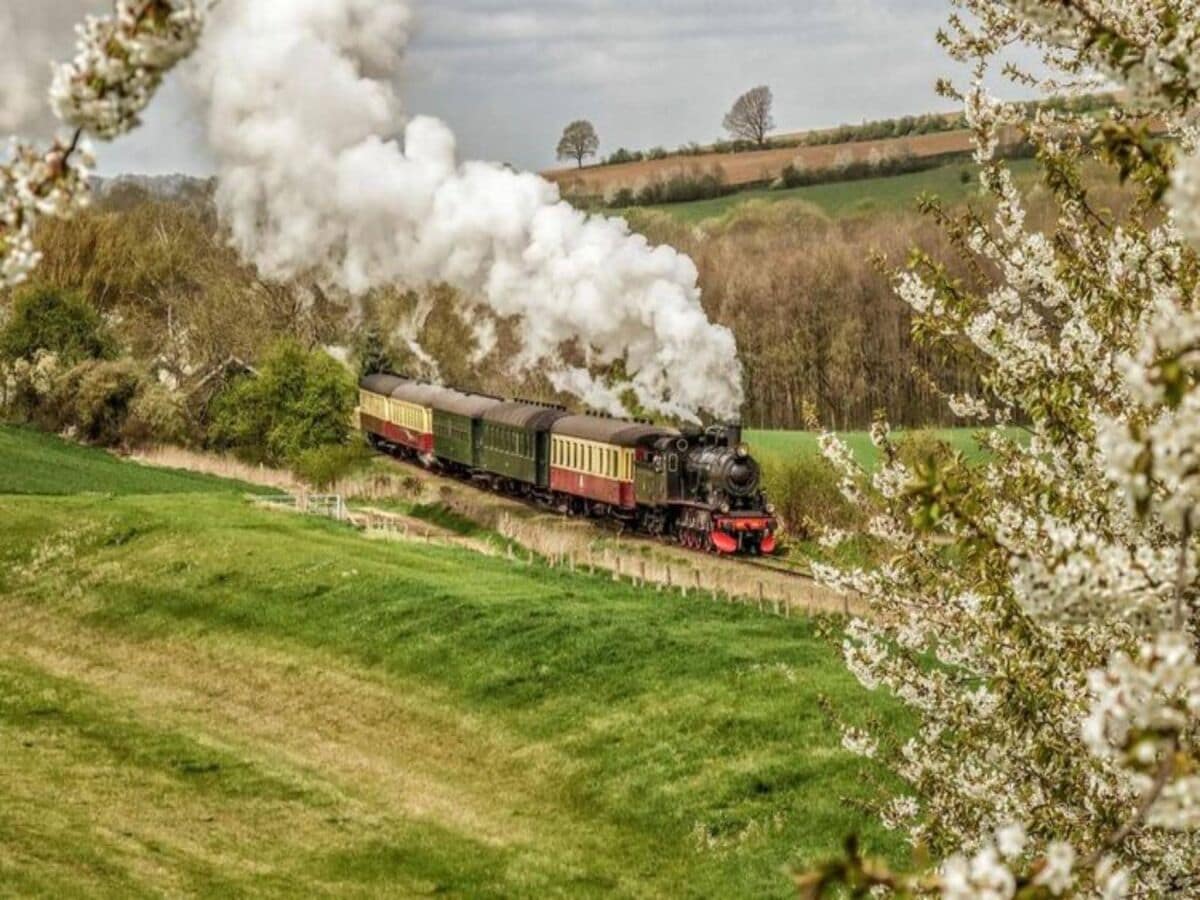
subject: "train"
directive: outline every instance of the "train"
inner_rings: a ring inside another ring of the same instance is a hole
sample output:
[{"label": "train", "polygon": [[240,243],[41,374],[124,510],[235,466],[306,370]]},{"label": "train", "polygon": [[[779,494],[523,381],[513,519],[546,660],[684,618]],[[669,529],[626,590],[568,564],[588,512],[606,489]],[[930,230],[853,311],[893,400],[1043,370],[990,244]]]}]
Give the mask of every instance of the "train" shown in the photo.
[{"label": "train", "polygon": [[377,373],[361,379],[356,419],[360,430],[375,449],[571,515],[611,519],[631,530],[672,540],[692,549],[730,555],[770,555],[776,553],[778,521],[762,487],[761,469],[742,439],[742,427],[732,424],[675,428],[647,422],[573,413],[560,406],[472,393],[389,373]]}]

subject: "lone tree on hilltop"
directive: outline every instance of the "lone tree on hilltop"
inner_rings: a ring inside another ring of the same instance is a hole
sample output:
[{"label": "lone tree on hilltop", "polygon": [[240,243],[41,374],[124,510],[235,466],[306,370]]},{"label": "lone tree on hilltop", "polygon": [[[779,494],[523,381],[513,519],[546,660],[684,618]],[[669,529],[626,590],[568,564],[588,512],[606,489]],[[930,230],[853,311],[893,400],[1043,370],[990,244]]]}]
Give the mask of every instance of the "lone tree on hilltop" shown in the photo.
[{"label": "lone tree on hilltop", "polygon": [[773,96],[769,86],[759,86],[747,92],[737,99],[729,113],[724,117],[723,126],[733,137],[754,142],[759,147],[766,146],[768,133],[776,127],[772,116]]},{"label": "lone tree on hilltop", "polygon": [[572,159],[576,160],[578,167],[582,168],[584,158],[591,156],[595,156],[599,148],[600,142],[595,129],[591,122],[586,120],[578,120],[567,126],[559,142],[557,149],[557,155],[560,160]]}]

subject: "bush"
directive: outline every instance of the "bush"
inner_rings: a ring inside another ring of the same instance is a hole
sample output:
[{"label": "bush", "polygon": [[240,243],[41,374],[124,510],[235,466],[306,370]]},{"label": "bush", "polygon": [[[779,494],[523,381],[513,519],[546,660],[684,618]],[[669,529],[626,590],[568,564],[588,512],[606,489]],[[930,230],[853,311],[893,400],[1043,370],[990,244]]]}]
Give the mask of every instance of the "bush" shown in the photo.
[{"label": "bush", "polygon": [[934,463],[939,468],[953,456],[954,449],[933,430],[920,429],[902,433],[897,442],[897,450],[900,460],[911,470]]},{"label": "bush", "polygon": [[860,524],[858,510],[844,498],[839,489],[837,473],[822,456],[802,456],[785,461],[768,460],[764,464],[764,484],[768,495],[784,524],[787,536],[796,540],[809,540],[823,528],[852,529]]},{"label": "bush", "polygon": [[153,380],[147,371],[132,359],[110,360],[86,360],[65,371],[58,366],[56,357],[43,351],[33,365],[21,359],[8,365],[5,395],[5,412],[15,420],[31,424],[48,431],[71,431],[80,439],[94,444],[127,448],[159,443],[186,443],[189,435],[188,419],[181,399]]},{"label": "bush", "polygon": [[116,346],[99,313],[78,293],[40,288],[33,288],[20,293],[15,301],[10,319],[0,333],[0,357],[11,361],[22,360],[33,362],[40,351],[54,354],[62,365],[69,366],[87,359],[113,358]]},{"label": "bush", "polygon": [[376,454],[360,439],[344,445],[330,445],[300,452],[292,461],[291,468],[298,477],[319,490],[327,490],[342,479],[368,468]]},{"label": "bush", "polygon": [[644,155],[640,152],[632,152],[624,148],[619,148],[605,160],[605,164],[610,165],[615,165],[643,161]]},{"label": "bush", "polygon": [[94,361],[82,363],[68,374],[59,393],[60,405],[66,420],[62,424],[76,428],[81,439],[105,446],[120,444],[131,407],[143,385],[144,374],[133,360],[125,359],[116,361]]},{"label": "bush", "polygon": [[653,148],[646,153],[646,158],[653,161],[662,160],[668,158],[669,154],[667,150],[663,147],[659,146]]},{"label": "bush", "polygon": [[622,187],[614,194],[608,202],[609,208],[622,209],[634,206],[637,202],[637,198],[633,190],[628,187]]},{"label": "bush", "polygon": [[294,341],[285,340],[274,345],[263,362],[258,375],[239,378],[220,393],[210,406],[209,443],[218,449],[231,450],[247,461],[278,465],[293,462],[305,451],[344,443],[350,431],[350,418],[354,407],[356,390],[349,374],[342,365],[322,351],[308,351]]},{"label": "bush", "polygon": [[681,173],[645,184],[636,194],[627,188],[617,191],[608,202],[609,208],[625,208],[636,205],[648,206],[716,198],[729,193],[730,189],[725,183],[723,172],[719,168],[707,173]]},{"label": "bush", "polygon": [[161,385],[146,380],[128,407],[128,414],[121,429],[121,440],[126,447],[140,447],[159,444],[189,444],[191,436],[188,417],[181,398]]}]

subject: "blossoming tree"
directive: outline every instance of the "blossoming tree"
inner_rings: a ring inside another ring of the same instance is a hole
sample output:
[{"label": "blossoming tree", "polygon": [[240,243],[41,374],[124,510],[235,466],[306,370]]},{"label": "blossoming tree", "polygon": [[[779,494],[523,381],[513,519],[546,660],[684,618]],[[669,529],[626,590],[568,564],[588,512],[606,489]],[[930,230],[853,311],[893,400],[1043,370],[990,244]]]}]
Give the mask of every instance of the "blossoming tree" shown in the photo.
[{"label": "blossoming tree", "polygon": [[[874,474],[863,473],[834,436],[822,439],[826,455],[841,471],[844,491],[869,510],[872,533],[891,548],[889,563],[874,571],[821,570],[823,577],[870,600],[870,613],[847,630],[844,658],[863,685],[889,689],[917,713],[920,733],[901,747],[886,747],[887,737],[848,730],[844,744],[855,751],[893,758],[911,793],[891,801],[880,814],[939,862],[930,870],[899,874],[849,848],[844,858],[798,878],[802,893],[814,897],[839,884],[883,894],[994,898],[1062,896],[1200,897],[1200,607],[1196,535],[1200,520],[1200,156],[1194,124],[1200,80],[1200,5],[1190,0],[958,0],[941,42],[974,76],[966,90],[944,82],[938,89],[964,103],[981,169],[981,209],[953,215],[930,200],[926,208],[946,226],[968,274],[953,278],[944,263],[919,252],[897,280],[898,294],[914,308],[918,333],[979,367],[985,394],[947,398],[957,414],[979,422],[990,462],[973,467],[955,455],[904,466],[882,421],[872,432],[884,462]],[[1029,116],[984,90],[998,71],[1017,83],[1064,95],[1119,84],[1122,104],[1102,118],[1045,109]],[[1053,197],[1057,220],[1038,230],[1027,223],[1025,199],[996,151],[1000,141],[1019,130],[1037,147],[1043,189]],[[1113,168],[1136,200],[1120,214],[1098,207],[1087,188],[1097,160]],[[1014,63],[1011,48],[1033,46],[1041,60],[1035,72]]]},{"label": "blossoming tree", "polygon": [[201,33],[207,0],[116,0],[112,15],[88,18],[79,28],[75,60],[56,68],[49,99],[60,120],[75,128],[70,140],[58,139],[48,149],[15,142],[6,163],[0,166],[0,287],[13,286],[25,280],[41,259],[32,241],[37,219],[47,216],[68,216],[87,204],[89,196],[88,175],[93,162],[87,137],[111,140],[138,126],[140,115],[171,68],[193,51]]}]

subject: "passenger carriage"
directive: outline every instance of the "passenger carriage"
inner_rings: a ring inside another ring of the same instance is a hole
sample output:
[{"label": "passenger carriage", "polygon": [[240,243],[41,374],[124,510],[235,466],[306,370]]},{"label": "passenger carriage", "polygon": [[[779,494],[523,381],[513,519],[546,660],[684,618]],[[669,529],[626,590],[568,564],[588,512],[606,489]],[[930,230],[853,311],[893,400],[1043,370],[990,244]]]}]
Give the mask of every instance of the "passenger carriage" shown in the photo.
[{"label": "passenger carriage", "polygon": [[509,492],[554,504],[565,511],[594,515],[610,515],[651,534],[671,535],[687,546],[729,553],[772,553],[775,547],[775,514],[760,488],[760,471],[743,443],[738,425],[686,430],[596,416],[571,415],[561,408],[467,393],[385,374],[362,379],[358,417],[362,429],[376,446],[418,456],[426,465],[438,465]]},{"label": "passenger carriage", "polygon": [[637,509],[638,501],[635,489],[634,470],[638,448],[650,445],[656,440],[679,432],[654,426],[589,416],[569,416],[556,421],[551,429],[551,472],[550,485],[552,490],[620,510],[631,511]]}]

